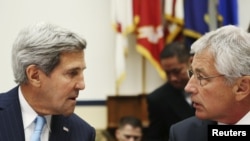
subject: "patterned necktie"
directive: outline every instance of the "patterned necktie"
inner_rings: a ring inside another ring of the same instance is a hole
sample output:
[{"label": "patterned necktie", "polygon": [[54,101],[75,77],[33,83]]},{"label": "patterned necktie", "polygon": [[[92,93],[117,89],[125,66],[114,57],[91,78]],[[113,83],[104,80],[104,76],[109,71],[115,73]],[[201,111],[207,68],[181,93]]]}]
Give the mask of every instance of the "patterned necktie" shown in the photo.
[{"label": "patterned necktie", "polygon": [[35,129],[31,137],[31,141],[40,141],[40,138],[43,127],[45,124],[45,118],[42,116],[37,116],[37,118],[35,120]]}]

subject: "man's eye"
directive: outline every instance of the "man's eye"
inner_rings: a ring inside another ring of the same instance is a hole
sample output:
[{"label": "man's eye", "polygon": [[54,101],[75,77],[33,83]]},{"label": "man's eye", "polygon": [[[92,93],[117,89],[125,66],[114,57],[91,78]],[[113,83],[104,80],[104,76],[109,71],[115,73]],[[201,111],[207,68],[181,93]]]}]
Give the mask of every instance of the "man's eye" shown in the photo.
[{"label": "man's eye", "polygon": [[72,76],[74,76],[78,74],[78,72],[76,71],[71,71],[69,74]]},{"label": "man's eye", "polygon": [[168,71],[164,71],[167,73],[165,74],[170,74],[177,75],[181,73],[182,69],[176,69],[178,68],[170,70]]},{"label": "man's eye", "polygon": [[172,70],[174,74],[175,73],[180,73],[182,69],[181,68],[177,68]]},{"label": "man's eye", "polygon": [[197,79],[200,80],[204,79],[204,77],[199,74],[197,74]]}]

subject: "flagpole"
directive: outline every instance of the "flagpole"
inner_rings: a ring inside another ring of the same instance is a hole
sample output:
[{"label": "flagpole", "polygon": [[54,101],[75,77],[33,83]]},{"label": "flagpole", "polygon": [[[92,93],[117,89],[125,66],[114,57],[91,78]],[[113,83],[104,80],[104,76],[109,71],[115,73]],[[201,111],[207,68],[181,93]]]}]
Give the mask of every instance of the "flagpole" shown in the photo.
[{"label": "flagpole", "polygon": [[218,25],[217,24],[217,0],[208,0],[208,4],[209,8],[208,7],[209,19],[209,30],[211,31],[217,29]]},{"label": "flagpole", "polygon": [[143,95],[146,94],[146,89],[145,91],[146,87],[146,59],[142,54],[142,93]]},{"label": "flagpole", "polygon": [[115,84],[115,95],[118,96],[119,96],[119,87],[117,81]]}]

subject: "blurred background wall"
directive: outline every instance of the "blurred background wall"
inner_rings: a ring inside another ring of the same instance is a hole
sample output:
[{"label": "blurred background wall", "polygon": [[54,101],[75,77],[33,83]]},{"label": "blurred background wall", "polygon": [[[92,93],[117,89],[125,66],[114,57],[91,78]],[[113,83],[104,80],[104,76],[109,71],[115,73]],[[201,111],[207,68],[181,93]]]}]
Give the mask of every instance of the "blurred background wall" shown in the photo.
[{"label": "blurred background wall", "polygon": [[[112,28],[111,5],[111,0],[0,0],[0,41],[1,45],[0,60],[1,67],[0,72],[0,93],[8,90],[15,86],[14,80],[11,67],[11,52],[12,44],[20,29],[32,23],[40,21],[48,21],[72,30],[80,34],[87,39],[87,43],[86,56],[87,68],[84,73],[85,77],[86,89],[81,92],[78,100],[84,103],[77,106],[75,112],[77,113],[97,129],[105,129],[107,126],[107,109],[105,103],[107,96],[112,95],[136,95],[144,93],[148,93],[163,83],[164,81],[148,61],[145,62],[145,66],[142,66],[142,56],[133,47],[133,39],[131,43],[132,48],[129,48],[126,60],[127,64],[126,69],[126,77],[120,86],[119,90],[117,93],[115,70],[115,33]],[[250,11],[249,7],[250,1],[244,0],[238,0],[239,26],[247,29],[250,21],[249,15]],[[142,68],[145,68],[145,77],[143,79]],[[144,79],[147,83],[144,85]]]}]

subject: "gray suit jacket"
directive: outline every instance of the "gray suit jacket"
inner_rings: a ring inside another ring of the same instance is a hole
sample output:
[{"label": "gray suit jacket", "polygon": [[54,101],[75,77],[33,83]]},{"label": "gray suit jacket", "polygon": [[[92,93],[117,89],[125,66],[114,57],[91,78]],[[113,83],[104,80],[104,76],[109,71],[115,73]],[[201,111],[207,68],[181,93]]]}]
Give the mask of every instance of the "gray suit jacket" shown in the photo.
[{"label": "gray suit jacket", "polygon": [[177,123],[171,126],[170,130],[169,141],[207,141],[208,139],[208,125],[216,125],[217,123],[217,122],[206,120],[201,120],[193,116]]},{"label": "gray suit jacket", "polygon": [[[0,141],[25,141],[24,129],[19,99],[18,96],[18,87],[14,88],[8,92],[0,94]],[[75,114],[70,115],[72,116],[66,117],[65,117],[61,115],[52,115],[51,130],[49,140],[50,141],[94,141],[95,139],[95,131],[93,127],[91,126],[86,122]],[[66,130],[66,132],[63,128],[65,127],[69,130]]]}]

